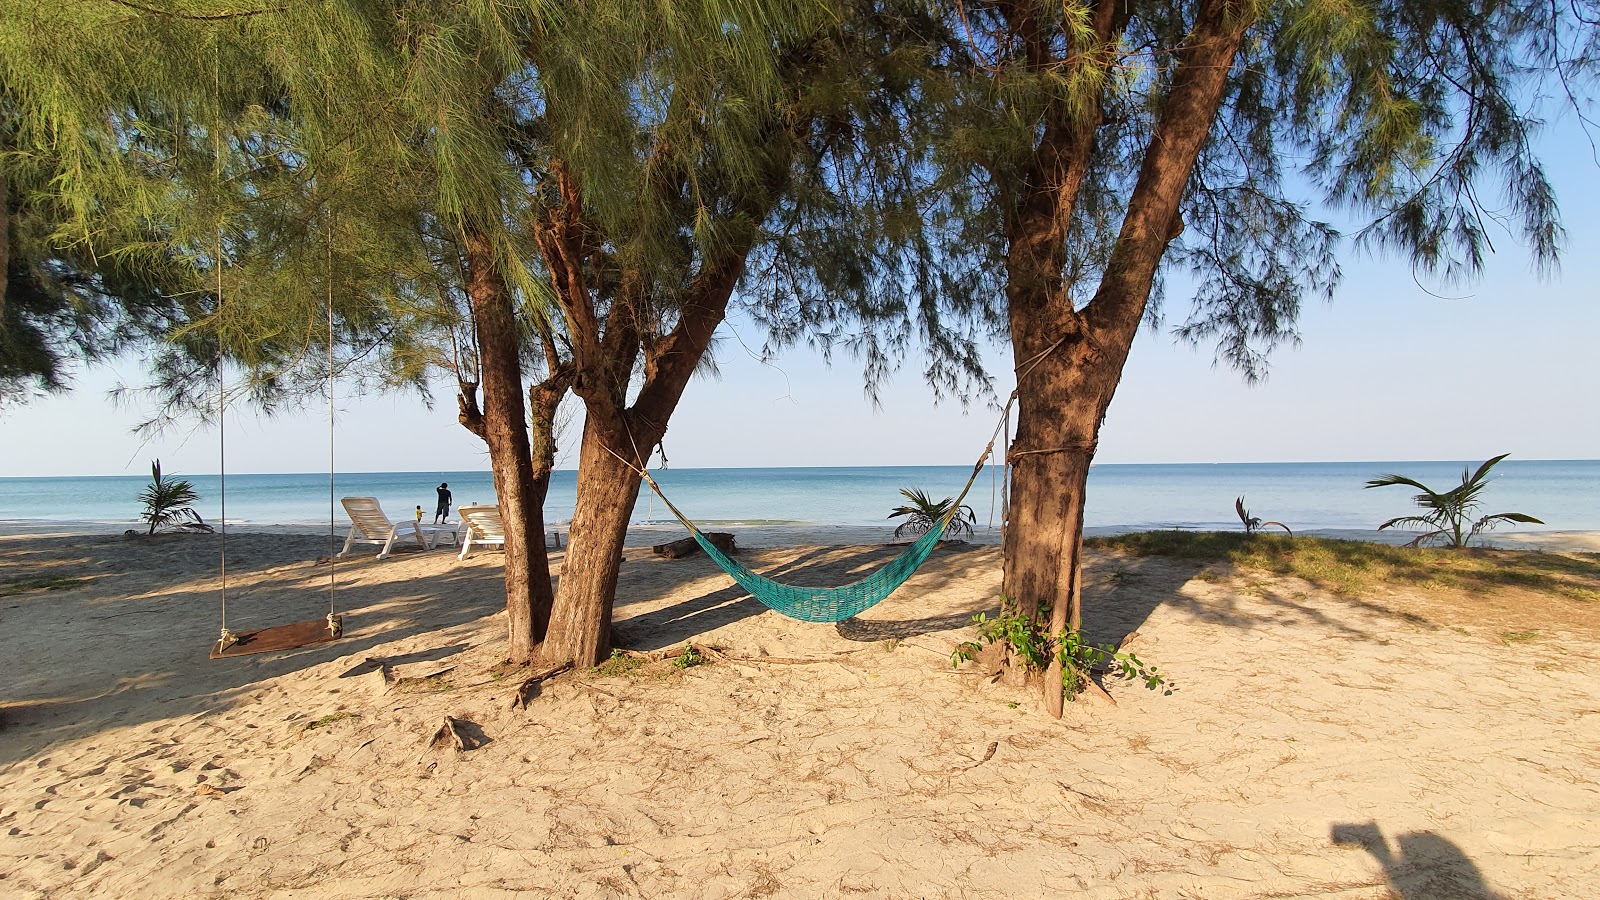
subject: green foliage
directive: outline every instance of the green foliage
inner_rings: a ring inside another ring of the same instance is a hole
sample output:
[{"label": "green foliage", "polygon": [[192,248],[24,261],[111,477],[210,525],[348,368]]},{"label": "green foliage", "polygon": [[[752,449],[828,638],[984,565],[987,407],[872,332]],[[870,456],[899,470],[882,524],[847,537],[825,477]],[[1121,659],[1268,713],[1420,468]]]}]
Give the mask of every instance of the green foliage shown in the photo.
[{"label": "green foliage", "polygon": [[1463,549],[1482,532],[1505,522],[1545,524],[1540,520],[1524,513],[1510,512],[1493,514],[1475,518],[1482,501],[1481,496],[1488,486],[1490,470],[1510,454],[1501,454],[1482,463],[1476,471],[1463,469],[1460,484],[1446,491],[1436,491],[1414,479],[1396,474],[1387,474],[1367,482],[1365,489],[1392,486],[1412,487],[1421,491],[1412,498],[1415,505],[1429,512],[1418,515],[1397,517],[1380,524],[1379,530],[1395,527],[1422,531],[1408,546],[1419,547],[1431,542],[1453,549]]},{"label": "green foliage", "polygon": [[159,459],[152,463],[152,481],[140,492],[139,499],[144,508],[140,519],[149,525],[147,534],[153,534],[160,529],[173,529],[211,532],[211,528],[190,505],[201,499],[188,480],[163,476]]},{"label": "green foliage", "polygon": [[707,660],[689,642],[685,642],[680,652],[672,659],[672,667],[680,670],[685,669],[703,664]]},{"label": "green foliage", "polygon": [[617,648],[612,650],[610,657],[594,669],[597,674],[609,677],[627,677],[648,664],[650,660],[642,655]]},{"label": "green foliage", "polygon": [[1061,663],[1063,686],[1070,699],[1083,689],[1092,671],[1100,670],[1117,677],[1141,680],[1148,690],[1156,690],[1166,683],[1166,677],[1154,666],[1148,666],[1134,654],[1120,652],[1111,644],[1095,644],[1073,629],[1052,635],[1048,631],[1049,607],[1042,604],[1036,618],[1023,614],[1014,603],[1002,596],[1000,614],[991,620],[983,612],[972,617],[980,635],[977,642],[961,642],[952,652],[952,666],[971,660],[986,646],[1000,644],[1008,647],[1027,670],[1042,672],[1056,659]]},{"label": "green foliage", "polygon": [[921,536],[931,530],[942,520],[949,519],[943,539],[950,540],[963,533],[972,534],[976,516],[970,506],[963,504],[957,507],[952,496],[939,501],[934,501],[920,489],[902,489],[901,493],[910,503],[895,508],[887,518],[907,517],[896,529],[894,535],[898,537],[908,534]]},{"label": "green foliage", "polygon": [[1244,505],[1242,496],[1236,498],[1235,510],[1243,525],[1247,534],[1254,534],[1264,527],[1270,525],[1275,525],[1284,529],[1292,538],[1292,532],[1285,524],[1275,521],[1268,521],[1264,522],[1258,517],[1251,516]]}]

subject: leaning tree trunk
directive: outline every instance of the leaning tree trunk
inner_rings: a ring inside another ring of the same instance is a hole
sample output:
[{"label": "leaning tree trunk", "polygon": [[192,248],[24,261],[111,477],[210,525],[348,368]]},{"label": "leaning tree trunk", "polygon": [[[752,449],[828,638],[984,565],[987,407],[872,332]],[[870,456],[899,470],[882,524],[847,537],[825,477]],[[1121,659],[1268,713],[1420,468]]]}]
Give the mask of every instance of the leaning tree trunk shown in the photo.
[{"label": "leaning tree trunk", "polygon": [[520,340],[510,293],[494,259],[493,248],[482,233],[467,234],[468,288],[482,361],[481,376],[484,398],[482,435],[488,445],[497,499],[505,530],[504,565],[509,634],[508,661],[519,665],[532,661],[538,645],[544,640],[553,599],[548,558],[543,540],[543,503],[547,486],[534,476],[522,382]]},{"label": "leaning tree trunk", "polygon": [[552,662],[571,662],[576,666],[594,666],[605,660],[611,649],[612,611],[625,539],[642,480],[636,470],[613,453],[632,459],[635,440],[644,448],[653,448],[660,434],[633,434],[631,438],[622,422],[610,419],[591,408],[586,419],[581,447],[577,501],[559,587],[561,600],[554,609],[543,657]]},{"label": "leaning tree trunk", "polygon": [[574,388],[586,403],[586,423],[581,447],[577,504],[547,641],[542,653],[546,660],[584,666],[598,665],[610,652],[612,614],[622,549],[641,481],[637,468],[646,465],[715,331],[725,317],[728,302],[742,269],[748,242],[703,268],[693,279],[677,324],[665,338],[654,342],[643,361],[644,382],[632,407],[624,406],[618,374],[632,371],[632,355],[622,348],[641,346],[636,332],[627,325],[630,311],[613,309],[604,339],[611,349],[603,351],[598,340],[586,341],[584,335],[599,335],[585,296],[569,299],[568,318],[579,325],[576,351],[580,370],[592,359],[587,382],[579,381]]},{"label": "leaning tree trunk", "polygon": [[[1017,434],[1006,456],[1012,468],[1012,498],[1004,544],[1003,593],[1026,615],[1039,617],[1048,606],[1050,634],[1077,629],[1081,623],[1082,538],[1086,483],[1104,410],[1121,371],[1097,364],[1085,341],[1068,341],[1036,361],[1019,382],[1019,414]],[[1046,671],[1045,708],[1054,715],[1060,715],[1062,674],[1059,659]],[[1016,343],[1019,363],[1042,351]]]}]

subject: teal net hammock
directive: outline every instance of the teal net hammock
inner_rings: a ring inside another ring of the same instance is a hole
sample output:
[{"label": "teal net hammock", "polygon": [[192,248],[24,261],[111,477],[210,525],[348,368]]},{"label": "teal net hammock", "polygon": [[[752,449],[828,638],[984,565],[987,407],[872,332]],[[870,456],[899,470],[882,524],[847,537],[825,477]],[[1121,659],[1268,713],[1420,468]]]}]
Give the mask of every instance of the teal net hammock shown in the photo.
[{"label": "teal net hammock", "polygon": [[702,549],[732,578],[762,604],[782,614],[802,621],[824,623],[841,621],[856,615],[885,599],[908,579],[929,556],[945,532],[950,519],[948,515],[893,560],[866,578],[840,587],[824,588],[787,585],[759,575],[725,554],[691,525],[691,533]]},{"label": "teal net hammock", "polygon": [[[1000,423],[974,467],[971,475],[946,514],[934,522],[929,530],[897,557],[867,577],[846,585],[828,588],[787,585],[755,573],[717,548],[666,496],[645,468],[635,468],[642,478],[689,531],[698,544],[718,566],[754,598],[776,612],[801,621],[821,623],[838,622],[856,615],[884,600],[909,579],[932,552],[945,533],[993,450],[995,441],[1009,421],[1009,412],[1018,395],[1014,390],[1004,407]],[[625,462],[624,458],[613,451],[612,455]]]},{"label": "teal net hammock", "polygon": [[933,527],[897,557],[866,578],[843,586],[827,588],[787,585],[755,573],[717,548],[665,495],[647,471],[640,470],[640,474],[713,561],[758,601],[780,614],[803,621],[822,623],[837,622],[852,617],[884,600],[906,581],[929,556],[943,536],[982,467],[982,458],[966,485],[952,503],[950,511],[934,523]]}]

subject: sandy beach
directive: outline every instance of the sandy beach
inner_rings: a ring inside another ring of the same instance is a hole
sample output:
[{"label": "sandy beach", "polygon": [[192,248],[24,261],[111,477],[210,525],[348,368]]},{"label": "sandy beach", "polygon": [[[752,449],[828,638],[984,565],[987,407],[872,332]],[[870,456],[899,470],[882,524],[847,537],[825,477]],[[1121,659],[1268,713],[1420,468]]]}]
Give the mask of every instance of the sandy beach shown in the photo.
[{"label": "sandy beach", "polygon": [[[972,636],[971,615],[995,609],[1001,558],[991,539],[941,549],[896,595],[853,621],[821,626],[787,620],[751,601],[705,558],[655,559],[646,545],[682,535],[668,526],[639,529],[629,540],[616,609],[619,644],[664,658],[627,671],[576,670],[548,679],[515,704],[523,676],[498,670],[505,629],[499,552],[459,561],[447,549],[338,563],[333,598],[347,625],[343,640],[291,651],[208,662],[218,625],[217,536],[130,538],[105,531],[37,526],[0,534],[0,829],[0,894],[9,897],[593,897],[1586,898],[1600,895],[1600,706],[1593,673],[1600,658],[1600,604],[1510,588],[1489,595],[1390,588],[1350,597],[1292,579],[1101,551],[1090,558],[1085,631],[1121,641],[1172,677],[1166,693],[1111,679],[1112,705],[1085,695],[1058,722],[1039,712],[1037,695],[950,665],[951,647]],[[272,529],[228,536],[229,624],[237,630],[321,617],[329,605],[328,536]],[[748,565],[800,583],[840,584],[892,556],[879,529],[735,528]],[[1600,550],[1596,535],[1543,532],[1499,537],[1556,552]],[[705,664],[678,669],[669,662],[687,641],[705,650]],[[448,716],[465,742],[432,741]]]}]

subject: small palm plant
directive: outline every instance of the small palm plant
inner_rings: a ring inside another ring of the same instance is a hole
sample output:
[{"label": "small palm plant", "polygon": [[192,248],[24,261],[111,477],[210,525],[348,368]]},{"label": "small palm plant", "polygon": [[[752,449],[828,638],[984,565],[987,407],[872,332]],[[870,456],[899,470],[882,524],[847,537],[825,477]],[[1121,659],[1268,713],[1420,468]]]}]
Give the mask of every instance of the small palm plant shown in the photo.
[{"label": "small palm plant", "polygon": [[901,493],[910,504],[896,507],[887,518],[907,517],[894,531],[896,538],[906,534],[922,535],[930,530],[947,515],[952,515],[945,531],[945,539],[952,539],[963,532],[971,534],[975,521],[975,516],[970,506],[962,505],[950,513],[955,502],[954,498],[948,497],[936,502],[919,489],[902,489]]},{"label": "small palm plant", "polygon": [[1258,517],[1251,516],[1244,505],[1242,495],[1236,499],[1235,509],[1248,534],[1253,534],[1267,526],[1275,525],[1286,531],[1293,538],[1292,530],[1285,524],[1274,520],[1265,522]]},{"label": "small palm plant", "polygon": [[1417,507],[1430,511],[1424,514],[1393,518],[1379,526],[1379,530],[1395,527],[1423,530],[1408,546],[1420,546],[1434,541],[1452,549],[1464,548],[1483,531],[1505,522],[1546,524],[1540,520],[1524,513],[1499,513],[1472,520],[1481,502],[1480,497],[1488,484],[1490,470],[1510,454],[1503,454],[1486,461],[1473,473],[1463,469],[1461,484],[1447,491],[1438,492],[1413,479],[1396,474],[1387,474],[1367,482],[1364,488],[1371,488],[1398,485],[1416,488],[1421,491],[1412,498]]},{"label": "small palm plant", "polygon": [[145,509],[140,519],[149,525],[148,534],[154,534],[158,529],[171,528],[211,532],[211,528],[190,505],[201,498],[188,480],[163,476],[159,458],[152,463],[152,482],[145,487],[138,497]]}]

